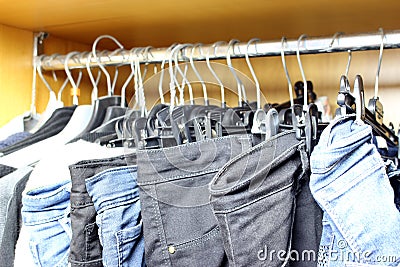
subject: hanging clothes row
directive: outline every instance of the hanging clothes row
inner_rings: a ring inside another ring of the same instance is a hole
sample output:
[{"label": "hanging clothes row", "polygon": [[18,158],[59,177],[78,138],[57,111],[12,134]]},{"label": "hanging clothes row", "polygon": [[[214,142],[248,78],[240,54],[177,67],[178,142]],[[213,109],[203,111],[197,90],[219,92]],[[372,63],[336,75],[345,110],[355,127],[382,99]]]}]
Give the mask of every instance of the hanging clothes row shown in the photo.
[{"label": "hanging clothes row", "polygon": [[[383,107],[379,100],[379,76],[383,49],[400,47],[400,32],[381,33],[348,37],[336,35],[332,38],[306,38],[304,34],[296,41],[288,41],[284,38],[278,43],[265,43],[253,38],[244,45],[235,40],[208,46],[197,44],[175,44],[166,49],[138,48],[127,51],[113,36],[101,36],[94,41],[91,53],[72,52],[66,56],[40,57],[35,68],[43,82],[47,83],[41,70],[59,69],[60,62],[68,76],[61,89],[71,82],[74,106],[56,108],[38,129],[23,139],[0,150],[0,183],[2,204],[0,208],[0,266],[269,266],[398,266],[400,262],[400,246],[396,239],[400,234],[400,169],[398,165],[399,141],[393,127],[383,124]],[[341,77],[335,117],[332,121],[325,120],[326,110],[315,104],[317,91],[306,77],[300,54],[352,50],[380,49],[374,96],[366,105],[362,76],[356,75],[353,87],[348,76],[351,59],[350,53],[346,73]],[[258,78],[249,57],[280,54],[288,85],[287,102],[275,103],[263,102]],[[75,82],[71,69],[81,66],[88,71],[93,86],[92,105],[78,105],[81,70]],[[234,81],[237,106],[228,106],[224,83],[211,59],[226,59],[224,67]],[[232,57],[244,57],[255,86],[255,98],[251,98],[242,76],[232,65]],[[121,96],[113,94],[119,71],[117,67],[113,81],[107,67],[117,62],[130,65],[131,71],[121,90]],[[292,84],[285,58],[286,54],[296,54],[303,81]],[[209,86],[205,81],[206,72],[216,79],[221,101],[217,104],[209,102]],[[154,76],[159,88],[146,89],[145,78],[150,63],[160,63],[161,70]],[[112,52],[97,52],[98,42],[105,38],[112,39],[120,48]],[[98,83],[102,73],[106,76],[107,96],[98,97]],[[188,72],[192,72],[202,94],[200,99],[194,97],[194,84]],[[125,94],[132,80],[134,84],[134,96],[128,105]],[[157,104],[149,107],[145,100],[153,93],[160,99]],[[90,69],[95,66],[100,68],[96,78]],[[195,61],[206,60],[202,69]],[[352,47],[346,40],[355,41]],[[55,94],[49,85],[50,94]]]}]

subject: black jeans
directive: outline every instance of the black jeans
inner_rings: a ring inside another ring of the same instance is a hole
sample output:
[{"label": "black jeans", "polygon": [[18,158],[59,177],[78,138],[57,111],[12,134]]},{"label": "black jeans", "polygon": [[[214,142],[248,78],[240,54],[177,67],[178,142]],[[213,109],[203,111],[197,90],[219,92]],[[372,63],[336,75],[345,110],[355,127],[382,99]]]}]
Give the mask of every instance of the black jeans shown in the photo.
[{"label": "black jeans", "polygon": [[225,254],[218,224],[210,205],[208,186],[212,178],[224,164],[237,155],[251,147],[249,136],[230,136],[221,138],[203,141],[162,149],[139,151],[137,156],[138,160],[138,181],[143,223],[145,243],[146,266],[227,266],[228,262]]},{"label": "black jeans", "polygon": [[98,227],[96,224],[96,211],[93,203],[86,189],[85,179],[89,178],[107,169],[134,164],[136,166],[136,154],[129,155],[97,160],[90,160],[82,161],[70,166],[70,171],[72,180],[71,197],[71,217],[72,237],[70,247],[69,261],[72,267],[94,267],[103,266],[102,259],[102,249],[98,234]]},{"label": "black jeans", "polygon": [[[292,244],[293,237],[303,238],[307,220],[303,220],[304,211],[310,210],[309,202],[313,201],[312,196],[305,191],[301,191],[304,180],[308,178],[309,169],[308,160],[303,141],[297,140],[293,131],[287,131],[279,134],[263,142],[235,158],[227,164],[223,168],[214,178],[210,186],[212,208],[221,228],[225,250],[228,256],[230,266],[261,266],[276,267],[289,265],[289,257],[292,250],[307,246],[303,244],[309,239],[298,242],[294,248]],[[318,252],[319,239],[313,236],[314,253]],[[299,198],[301,210],[299,216],[295,215],[297,210],[296,203],[296,194]],[[315,261],[306,266],[316,265]],[[314,223],[311,227],[315,227]]]}]

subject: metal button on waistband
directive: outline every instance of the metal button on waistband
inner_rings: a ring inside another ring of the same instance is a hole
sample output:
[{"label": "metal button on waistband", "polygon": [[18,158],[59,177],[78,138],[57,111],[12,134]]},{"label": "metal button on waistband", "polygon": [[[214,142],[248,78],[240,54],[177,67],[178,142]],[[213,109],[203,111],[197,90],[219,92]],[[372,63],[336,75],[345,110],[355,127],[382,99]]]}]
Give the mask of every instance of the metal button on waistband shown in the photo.
[{"label": "metal button on waistband", "polygon": [[174,254],[176,251],[174,246],[170,246],[168,247],[168,251],[170,254]]}]

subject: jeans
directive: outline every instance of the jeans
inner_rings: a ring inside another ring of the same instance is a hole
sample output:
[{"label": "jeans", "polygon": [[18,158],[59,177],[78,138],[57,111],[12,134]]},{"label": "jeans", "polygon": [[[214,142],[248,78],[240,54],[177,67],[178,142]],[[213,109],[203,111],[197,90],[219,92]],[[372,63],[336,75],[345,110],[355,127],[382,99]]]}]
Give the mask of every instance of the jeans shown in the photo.
[{"label": "jeans", "polygon": [[231,136],[206,140],[163,149],[147,150],[139,151],[137,156],[139,193],[141,202],[145,242],[146,266],[227,266],[227,261],[224,250],[219,226],[210,205],[208,186],[212,178],[219,169],[232,158],[251,147],[251,139],[247,136]]},{"label": "jeans", "polygon": [[[136,183],[137,171],[136,165],[127,167],[118,167],[104,171],[90,178],[86,179],[86,184],[87,190],[93,201],[97,213],[96,222],[99,228],[99,235],[101,244],[103,248],[102,252],[103,256],[103,265],[112,267],[123,266],[144,266],[144,240],[143,238],[138,187]],[[110,188],[114,190],[107,190]]]},{"label": "jeans", "polygon": [[69,181],[65,181],[54,185],[40,188],[29,191],[22,197],[22,217],[23,223],[30,235],[29,242],[30,251],[36,266],[52,266],[59,267],[68,265],[68,258],[69,246],[71,238],[71,230],[69,214],[69,202],[71,185]]},{"label": "jeans", "polygon": [[82,161],[70,166],[71,177],[72,181],[71,196],[71,215],[72,237],[70,249],[69,261],[72,267],[96,267],[103,266],[102,259],[102,247],[100,243],[98,232],[98,227],[96,223],[96,210],[90,196],[87,191],[85,180],[105,170],[112,168],[124,166],[128,164],[134,165],[136,159],[134,154],[130,155],[117,157],[107,159],[91,160]]},{"label": "jeans", "polygon": [[311,156],[310,163],[312,174],[310,180],[310,189],[315,199],[324,211],[323,228],[319,258],[321,266],[327,266],[331,267],[338,266],[373,266],[398,266],[400,262],[400,244],[398,240],[400,233],[400,214],[393,203],[394,195],[381,158],[376,148],[372,143],[372,132],[370,126],[347,117],[337,117],[323,132],[318,143]]},{"label": "jeans", "polygon": [[[294,224],[296,205],[296,195],[299,181],[307,177],[308,161],[303,141],[297,140],[293,131],[289,131],[278,134],[236,157],[223,167],[214,178],[210,185],[211,199],[213,210],[221,228],[225,250],[228,256],[230,266],[288,266],[291,248],[293,224]],[[297,236],[301,236],[300,231],[301,227],[308,227],[299,221]],[[309,201],[303,201],[304,205]]]}]

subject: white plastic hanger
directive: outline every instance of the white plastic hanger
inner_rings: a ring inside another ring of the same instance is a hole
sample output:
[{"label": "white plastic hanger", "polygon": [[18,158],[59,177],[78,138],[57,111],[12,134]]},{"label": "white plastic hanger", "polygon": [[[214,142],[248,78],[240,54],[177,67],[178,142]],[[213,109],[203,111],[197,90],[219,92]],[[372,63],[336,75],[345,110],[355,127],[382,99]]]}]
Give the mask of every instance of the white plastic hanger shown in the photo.
[{"label": "white plastic hanger", "polygon": [[[91,117],[92,109],[91,105],[79,105],[75,110],[71,118],[68,123],[62,131],[56,135],[22,149],[10,154],[0,158],[0,164],[2,164],[13,167],[18,168],[25,166],[32,165],[36,163],[48,153],[53,153],[63,146],[67,143],[74,138],[84,130],[88,124]],[[75,81],[69,80],[74,84],[76,84]]]},{"label": "white plastic hanger", "polygon": [[51,116],[56,109],[63,107],[63,103],[58,101],[55,93],[45,78],[42,72],[42,67],[41,67],[43,56],[40,56],[36,65],[36,70],[39,76],[49,91],[49,100],[46,107],[45,111],[42,113],[39,121],[35,126],[34,128],[29,131],[32,133],[34,133],[42,127]]}]

